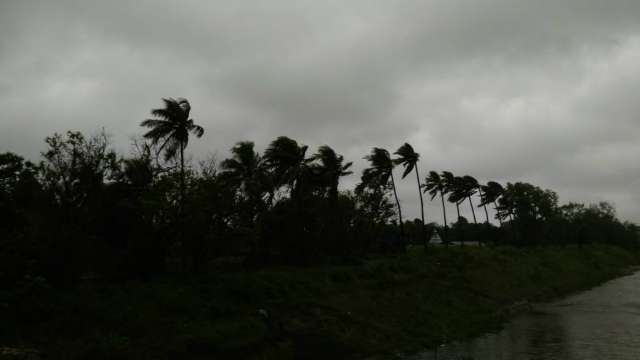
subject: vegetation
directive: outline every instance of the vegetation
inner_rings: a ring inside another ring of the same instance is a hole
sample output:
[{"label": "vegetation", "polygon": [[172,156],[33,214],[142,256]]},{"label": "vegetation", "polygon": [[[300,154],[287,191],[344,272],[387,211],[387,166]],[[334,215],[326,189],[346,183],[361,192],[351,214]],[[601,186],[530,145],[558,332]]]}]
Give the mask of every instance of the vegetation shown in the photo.
[{"label": "vegetation", "polygon": [[[545,244],[531,256],[566,256],[581,267],[588,261],[617,261],[605,273],[588,275],[599,281],[630,261],[628,255],[638,244],[638,226],[617,220],[613,207],[607,203],[588,205],[573,203],[561,205],[555,192],[520,182],[502,184],[492,181],[482,184],[470,176],[457,176],[447,171],[429,171],[423,182],[418,171],[419,154],[406,142],[395,153],[396,159],[385,149],[375,147],[366,158],[370,163],[353,192],[339,187],[341,177],[349,175],[352,164],[325,144],[311,154],[308,147],[286,136],[276,138],[261,154],[249,140],[236,143],[229,158],[219,162],[212,158],[195,165],[184,156],[190,134],[201,137],[205,130],[189,118],[191,106],[186,99],[164,99],[164,107],[152,111],[153,118],[141,122],[149,131],[133,143],[131,154],[124,156],[113,150],[105,132],[89,137],[73,131],[48,137],[41,161],[34,163],[12,153],[0,154],[0,289],[0,313],[17,332],[0,332],[0,343],[26,343],[63,351],[72,359],[85,351],[67,349],[69,339],[83,334],[92,336],[90,353],[121,346],[129,357],[134,342],[169,353],[170,335],[184,323],[184,333],[217,339],[226,346],[237,331],[241,349],[254,340],[265,351],[278,351],[266,342],[272,335],[295,343],[313,341],[310,333],[301,335],[291,323],[281,329],[268,318],[253,318],[258,308],[289,314],[291,322],[322,319],[338,341],[357,353],[376,346],[353,335],[342,334],[346,310],[356,305],[362,320],[388,302],[389,310],[401,305],[443,320],[455,310],[468,317],[481,308],[445,310],[429,301],[451,301],[456,294],[438,291],[441,280],[462,286],[456,281],[485,281],[475,277],[467,280],[467,265],[479,274],[497,266],[479,259],[510,263],[529,256],[528,249]],[[415,171],[422,218],[404,222],[393,171],[396,165],[404,165],[403,178]],[[434,341],[434,323],[413,322],[398,312],[398,319],[382,319],[365,333],[376,339],[373,330],[391,327],[404,337],[409,330]],[[421,192],[442,203],[444,224],[426,223]],[[471,242],[489,245],[482,249],[445,249],[428,244],[435,231],[446,244]],[[458,217],[454,223],[447,223],[445,199],[456,206]],[[158,330],[153,339],[135,335],[148,325]],[[460,215],[460,204],[471,206],[473,224]],[[478,225],[474,208],[485,208],[485,222]],[[415,255],[413,245],[433,248],[428,254]],[[371,296],[382,303],[347,304]],[[453,336],[451,324],[436,331],[441,336]],[[495,208],[498,227],[490,221],[487,205]],[[328,319],[326,315],[338,308],[340,317]],[[95,323],[93,335],[84,321]],[[134,316],[131,326],[121,316]],[[316,304],[302,310],[304,300]],[[401,318],[410,329],[400,329]],[[53,335],[52,343],[41,340]],[[285,265],[287,270],[269,270]],[[38,304],[40,298],[52,304]],[[70,325],[61,331],[62,322]]]},{"label": "vegetation", "polygon": [[26,349],[37,349],[52,359],[205,359],[209,358],[264,359],[347,359],[378,355],[382,358],[390,358],[400,350],[410,352],[451,340],[469,338],[497,328],[517,309],[513,304],[544,300],[593,286],[607,279],[622,274],[622,270],[638,262],[638,255],[618,247],[602,245],[587,245],[582,248],[552,246],[529,248],[499,247],[432,248],[427,255],[417,246],[396,257],[370,256],[357,264],[316,266],[309,268],[270,267],[259,271],[240,271],[235,261],[227,260],[213,264],[209,271],[188,277],[166,277],[152,281],[102,282],[86,281],[71,288],[55,288],[40,278],[26,278],[12,292],[0,291],[0,297],[5,305],[0,310],[4,326],[0,327],[1,344]]}]

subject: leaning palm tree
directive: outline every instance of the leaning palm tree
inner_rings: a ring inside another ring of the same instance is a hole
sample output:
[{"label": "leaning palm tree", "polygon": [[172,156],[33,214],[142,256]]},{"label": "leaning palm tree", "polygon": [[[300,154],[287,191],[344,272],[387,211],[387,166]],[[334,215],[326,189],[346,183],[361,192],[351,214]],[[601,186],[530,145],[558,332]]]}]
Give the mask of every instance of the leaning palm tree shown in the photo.
[{"label": "leaning palm tree", "polygon": [[154,145],[161,144],[158,148],[158,152],[164,151],[165,160],[175,159],[179,153],[180,163],[180,185],[181,203],[183,203],[185,195],[185,175],[184,152],[189,140],[189,134],[192,133],[199,138],[204,134],[204,129],[200,126],[195,124],[193,120],[189,118],[191,107],[188,101],[182,98],[175,99],[171,98],[163,98],[164,108],[152,109],[151,113],[155,118],[143,120],[140,125],[152,129],[143,135],[146,138],[151,140]]},{"label": "leaning palm tree", "polygon": [[353,162],[344,163],[344,157],[341,155],[337,155],[333,149],[327,145],[324,145],[319,148],[317,153],[313,157],[314,160],[318,160],[319,164],[316,168],[320,181],[328,190],[327,194],[330,199],[335,200],[338,195],[339,178],[345,176],[352,174],[348,169],[352,166]]},{"label": "leaning palm tree", "polygon": [[393,171],[394,165],[389,152],[385,149],[374,147],[370,155],[364,157],[370,162],[370,167],[364,170],[362,178],[363,178],[363,185],[367,181],[382,186],[386,186],[390,179],[398,211],[399,223],[402,237],[404,238],[404,231],[401,208],[397,192],[393,175]]},{"label": "leaning palm tree", "polygon": [[221,162],[221,166],[224,176],[237,186],[244,197],[250,202],[252,206],[257,206],[259,201],[266,190],[267,180],[268,176],[263,158],[254,149],[254,143],[249,141],[243,141],[238,143],[231,149],[232,157]]},{"label": "leaning palm tree", "polygon": [[489,217],[487,208],[486,204],[487,205],[484,201],[485,196],[483,188],[483,185],[478,184],[478,188],[477,189],[479,194],[480,200],[480,202],[477,206],[478,208],[483,207],[485,214],[485,223],[489,225]]},{"label": "leaning palm tree", "polygon": [[[497,201],[504,191],[503,187],[498,183],[493,181],[489,181],[486,185],[481,185],[480,190],[481,202],[479,206],[484,206],[486,212],[486,205],[493,204],[494,206],[494,210],[497,211],[498,206]],[[502,224],[502,220],[499,216],[497,217],[501,226]]]},{"label": "leaning palm tree", "polygon": [[443,171],[441,177],[443,182],[444,190],[443,194],[448,194],[447,200],[452,203],[455,203],[457,212],[458,220],[461,218],[459,206],[461,201],[465,200],[464,199],[461,189],[461,182],[459,177],[454,176],[451,172],[447,171]]},{"label": "leaning palm tree", "polygon": [[514,220],[514,214],[516,213],[517,203],[514,197],[514,193],[515,189],[514,184],[508,183],[503,189],[500,197],[498,200],[497,215],[504,220],[508,218],[513,222]]},{"label": "leaning palm tree", "polygon": [[445,205],[444,196],[447,190],[444,180],[438,173],[434,171],[430,171],[428,176],[425,180],[424,188],[424,192],[428,192],[431,196],[432,201],[436,196],[440,195],[442,206],[444,224],[445,241],[448,245],[448,239],[446,239],[447,227],[446,209]]},{"label": "leaning palm tree", "polygon": [[264,156],[267,167],[271,169],[275,177],[275,182],[277,187],[285,185],[289,187],[291,197],[297,199],[303,192],[304,183],[308,180],[310,169],[309,165],[315,159],[306,157],[307,145],[300,145],[294,140],[285,136],[281,136],[272,142],[265,151]]},{"label": "leaning palm tree", "polygon": [[475,213],[473,202],[471,197],[476,193],[479,186],[478,181],[474,177],[467,175],[463,176],[461,181],[462,191],[465,198],[468,199],[472,213],[473,218],[476,225],[477,223],[477,219]]},{"label": "leaning palm tree", "polygon": [[420,206],[422,226],[422,233],[424,240],[425,251],[427,247],[427,242],[425,228],[424,206],[419,173],[417,164],[419,160],[419,154],[414,151],[413,147],[410,144],[406,143],[395,152],[399,157],[394,160],[394,164],[400,164],[404,166],[404,171],[402,175],[403,180],[411,171],[415,170],[416,177],[420,202]]}]

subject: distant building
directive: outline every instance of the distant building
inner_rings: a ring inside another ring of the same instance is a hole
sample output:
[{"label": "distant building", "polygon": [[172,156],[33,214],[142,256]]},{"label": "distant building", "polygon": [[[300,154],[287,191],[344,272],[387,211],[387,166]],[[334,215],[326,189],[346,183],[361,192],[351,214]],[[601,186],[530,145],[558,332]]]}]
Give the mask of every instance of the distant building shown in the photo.
[{"label": "distant building", "polygon": [[431,237],[429,241],[430,244],[439,245],[443,244],[443,242],[440,236],[439,235],[438,231],[433,231]]}]

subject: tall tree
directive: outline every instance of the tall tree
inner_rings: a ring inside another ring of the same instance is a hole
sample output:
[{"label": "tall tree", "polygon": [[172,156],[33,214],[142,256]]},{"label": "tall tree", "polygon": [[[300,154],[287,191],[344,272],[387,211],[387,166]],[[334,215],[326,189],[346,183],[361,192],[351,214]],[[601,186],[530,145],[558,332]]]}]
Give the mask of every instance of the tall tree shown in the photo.
[{"label": "tall tree", "polygon": [[[489,181],[486,185],[481,185],[481,201],[480,205],[485,206],[489,204],[494,204],[494,209],[497,213],[498,208],[497,201],[504,192],[504,188],[498,183],[493,181]],[[502,217],[496,216],[496,217],[502,226]]]},{"label": "tall tree", "polygon": [[224,160],[221,164],[223,171],[223,176],[237,186],[244,202],[249,205],[250,214],[248,214],[252,221],[259,211],[263,204],[262,199],[264,194],[270,190],[266,188],[269,184],[267,170],[263,158],[254,149],[254,143],[249,141],[243,141],[238,143],[231,149],[232,157]]},{"label": "tall tree", "polygon": [[364,158],[370,162],[370,167],[364,170],[362,178],[363,178],[363,184],[366,181],[370,183],[375,183],[381,186],[384,186],[388,184],[390,179],[398,211],[399,223],[402,236],[404,240],[404,230],[402,216],[402,212],[395,184],[393,173],[394,164],[388,151],[385,149],[374,147],[372,150],[371,154]]},{"label": "tall tree", "polygon": [[188,117],[191,109],[190,103],[186,99],[180,98],[176,99],[170,98],[163,98],[164,108],[159,108],[151,110],[151,114],[156,118],[147,119],[141,122],[141,127],[151,128],[148,132],[144,134],[144,137],[151,140],[154,145],[159,144],[158,152],[164,151],[165,160],[173,159],[179,155],[180,165],[180,189],[181,203],[184,204],[185,192],[185,175],[184,152],[188,144],[190,132],[200,139],[204,133],[204,129],[200,126],[195,124],[193,120]]},{"label": "tall tree", "polygon": [[329,199],[334,200],[337,198],[339,181],[340,177],[349,175],[353,173],[348,169],[352,166],[352,162],[344,163],[344,158],[342,155],[338,155],[332,148],[327,145],[323,145],[312,158],[320,162],[316,169],[317,175],[322,186],[326,188]]},{"label": "tall tree", "polygon": [[486,203],[483,202],[484,197],[484,193],[482,189],[482,185],[478,184],[478,188],[477,189],[479,194],[480,200],[480,204],[478,204],[478,208],[483,207],[485,214],[485,223],[488,224],[489,224],[489,217],[487,208]]},{"label": "tall tree", "polygon": [[422,187],[418,168],[419,154],[414,151],[413,147],[409,144],[405,142],[394,154],[399,156],[393,162],[397,164],[401,164],[404,168],[404,171],[402,175],[403,180],[411,171],[415,170],[418,191],[420,202],[421,222],[421,229],[425,250],[427,249],[427,243],[425,227],[424,206],[423,198],[421,189]]},{"label": "tall tree", "polygon": [[479,185],[477,180],[473,177],[468,175],[464,175],[461,180],[461,190],[465,198],[468,199],[475,225],[477,223],[477,219],[475,213],[474,206],[472,201],[472,197],[477,191]]},{"label": "tall tree", "polygon": [[299,199],[306,189],[304,189],[305,183],[309,180],[310,170],[310,163],[315,159],[306,157],[308,146],[304,145],[300,145],[294,140],[285,136],[281,136],[272,142],[265,151],[264,156],[267,166],[273,171],[275,178],[276,186],[289,186],[291,197]]},{"label": "tall tree", "polygon": [[464,200],[464,197],[461,190],[461,178],[454,176],[451,172],[447,171],[443,171],[441,176],[443,183],[444,189],[445,189],[444,193],[448,195],[447,200],[452,203],[455,203],[458,217],[456,221],[458,221],[461,217],[459,208],[460,202]]},{"label": "tall tree", "polygon": [[424,192],[428,192],[431,196],[432,201],[436,196],[440,195],[441,200],[442,204],[444,233],[445,233],[445,241],[448,245],[448,238],[446,240],[448,224],[447,226],[446,210],[444,196],[447,190],[445,181],[438,173],[434,171],[430,171],[428,176],[425,180],[424,188]]}]

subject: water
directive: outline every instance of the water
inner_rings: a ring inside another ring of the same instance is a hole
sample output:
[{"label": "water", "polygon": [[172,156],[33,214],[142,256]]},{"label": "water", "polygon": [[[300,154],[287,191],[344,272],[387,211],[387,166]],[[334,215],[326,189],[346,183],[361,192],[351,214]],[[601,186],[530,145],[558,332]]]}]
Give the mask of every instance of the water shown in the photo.
[{"label": "water", "polygon": [[468,342],[455,343],[442,346],[435,351],[430,351],[408,357],[411,360],[458,360],[462,359],[485,360],[590,360],[635,360],[640,359],[640,271],[632,275],[613,280],[601,286],[555,302],[535,306],[532,312],[520,315],[509,322],[502,331],[496,334],[488,334]]}]

